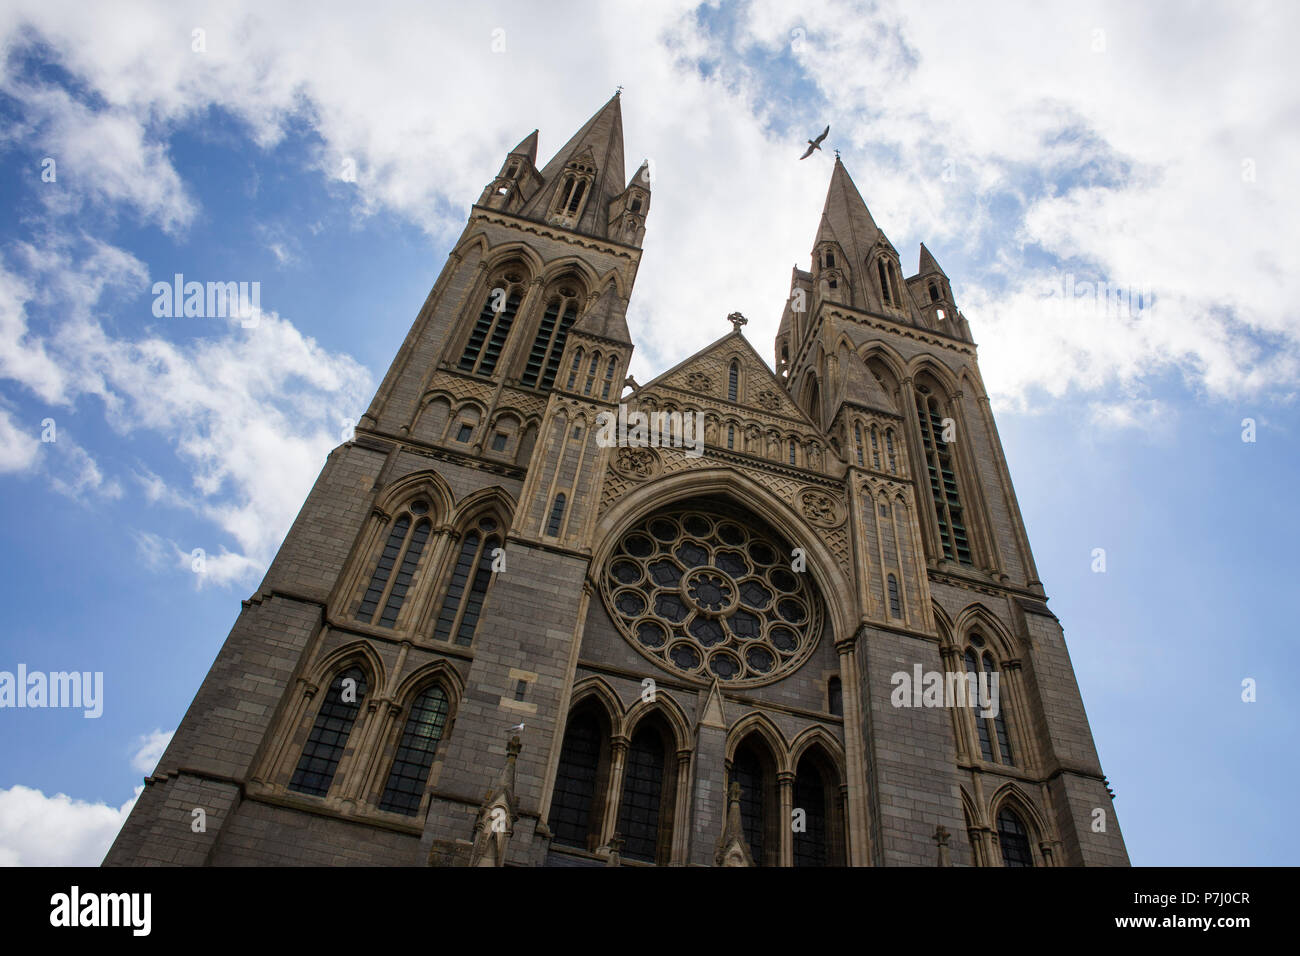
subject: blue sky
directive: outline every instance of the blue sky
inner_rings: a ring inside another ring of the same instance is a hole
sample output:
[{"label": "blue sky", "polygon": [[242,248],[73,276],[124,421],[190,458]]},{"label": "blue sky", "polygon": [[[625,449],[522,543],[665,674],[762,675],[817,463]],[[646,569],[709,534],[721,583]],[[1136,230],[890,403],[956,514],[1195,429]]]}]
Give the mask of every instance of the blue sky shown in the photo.
[{"label": "blue sky", "polygon": [[[1040,572],[1065,634],[1134,863],[1295,863],[1298,840],[1281,815],[1293,788],[1297,699],[1283,656],[1295,640],[1282,602],[1295,571],[1296,384],[1300,379],[1300,288],[1284,254],[1300,240],[1300,197],[1287,163],[1297,150],[1297,92],[1282,48],[1297,26],[1289,6],[1205,6],[1193,23],[1170,5],[1064,4],[997,12],[828,3],[812,22],[783,4],[598,5],[538,24],[527,6],[326,8],[314,23],[252,4],[140,6],[133,13],[6,1],[0,19],[0,536],[6,615],[0,669],[104,671],[104,716],[61,710],[0,710],[0,863],[97,862],[347,422],[359,416],[421,305],[472,202],[511,146],[539,126],[543,161],[622,83],[628,175],[648,156],[656,179],[644,261],[628,313],[642,382],[729,330],[722,317],[740,308],[759,351],[769,355],[793,263],[805,268],[830,173],[830,152],[799,164],[800,143],[824,126],[909,272],[924,240],[946,270],[972,329]],[[150,287],[178,272],[197,280],[260,282],[259,322],[155,318]],[[1140,315],[1047,294],[1068,279],[1153,293]],[[581,71],[556,65],[560,44],[583,50]],[[1242,679],[1257,681],[1257,702],[1241,701]],[[1242,419],[1256,420],[1257,441],[1242,442]],[[57,441],[40,442],[44,419],[55,419]],[[205,550],[205,574],[192,573],[193,548]],[[1092,571],[1094,548],[1106,549],[1106,573]]]}]

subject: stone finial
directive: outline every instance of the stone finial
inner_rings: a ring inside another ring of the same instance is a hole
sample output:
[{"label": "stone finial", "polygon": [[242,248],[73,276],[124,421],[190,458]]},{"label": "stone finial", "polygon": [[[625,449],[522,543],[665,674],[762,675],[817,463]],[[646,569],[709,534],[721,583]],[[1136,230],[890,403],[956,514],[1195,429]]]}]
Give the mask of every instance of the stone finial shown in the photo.
[{"label": "stone finial", "polygon": [[516,777],[516,762],[523,745],[516,733],[507,744],[505,762],[494,785],[486,791],[475,820],[473,845],[468,865],[475,867],[504,867],[508,844],[518,817],[518,802],[514,792]]},{"label": "stone finial", "polygon": [[732,323],[735,331],[739,332],[740,328],[749,322],[740,312],[733,312],[727,316],[728,321]]},{"label": "stone finial", "polygon": [[740,807],[742,788],[738,782],[734,781],[729,785],[727,810],[724,829],[715,851],[715,865],[722,867],[754,867],[754,862],[744,836]]}]

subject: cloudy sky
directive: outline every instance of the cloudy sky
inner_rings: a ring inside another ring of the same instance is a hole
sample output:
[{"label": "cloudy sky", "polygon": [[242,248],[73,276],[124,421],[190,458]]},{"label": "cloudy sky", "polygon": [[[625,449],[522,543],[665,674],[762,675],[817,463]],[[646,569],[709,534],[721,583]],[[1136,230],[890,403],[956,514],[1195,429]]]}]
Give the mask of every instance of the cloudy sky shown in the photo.
[{"label": "cloudy sky", "polygon": [[[539,127],[541,163],[622,84],[628,171],[650,158],[655,197],[629,320],[642,382],[729,330],[726,313],[744,311],[750,338],[768,355],[794,263],[806,268],[834,154],[797,162],[802,141],[824,127],[909,271],[924,240],[946,270],[972,327],[1042,576],[1065,631],[1134,863],[1295,863],[1296,830],[1277,826],[1293,802],[1297,692],[1287,670],[1295,627],[1278,598],[1295,590],[1297,386],[1300,382],[1300,186],[1300,84],[1292,54],[1300,18],[1293,3],[822,4],[746,3],[507,4],[92,4],[5,0],[0,5],[0,578],[5,608],[0,669],[104,671],[105,713],[0,710],[0,863],[98,863],[324,461],[381,379],[480,192],[512,145]],[[150,288],[178,273],[195,280],[260,282],[256,321],[156,317]],[[1258,685],[1255,703],[1241,701],[1246,678]]]}]

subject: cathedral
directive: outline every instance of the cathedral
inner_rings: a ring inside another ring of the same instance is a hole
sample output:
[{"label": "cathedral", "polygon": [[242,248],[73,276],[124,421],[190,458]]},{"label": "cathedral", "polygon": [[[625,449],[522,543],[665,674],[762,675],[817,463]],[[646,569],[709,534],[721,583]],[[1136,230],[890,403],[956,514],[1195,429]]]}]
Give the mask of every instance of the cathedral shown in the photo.
[{"label": "cathedral", "polygon": [[[937,260],[923,244],[910,277],[837,156],[806,270],[794,267],[770,366],[746,337],[739,313],[724,336],[642,386],[627,376],[633,344],[626,321],[653,196],[647,163],[626,180],[620,99],[617,93],[540,169],[536,130],[510,152],[482,194],[353,437],[332,452],[258,590],[245,601],[230,634],[105,860],[105,865],[722,866],[1121,866],[1129,863],[1059,622],[1047,605],[980,373],[970,327]],[[629,420],[697,422],[699,443],[602,440],[600,423],[620,414]]]}]

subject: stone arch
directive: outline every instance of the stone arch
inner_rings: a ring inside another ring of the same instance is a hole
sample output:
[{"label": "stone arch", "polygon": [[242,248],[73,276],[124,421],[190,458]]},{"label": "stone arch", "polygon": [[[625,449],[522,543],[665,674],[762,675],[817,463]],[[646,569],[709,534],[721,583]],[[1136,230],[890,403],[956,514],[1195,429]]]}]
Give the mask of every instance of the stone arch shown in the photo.
[{"label": "stone arch", "polygon": [[335,675],[353,664],[361,667],[366,674],[367,685],[371,694],[382,688],[386,679],[384,666],[380,657],[368,641],[358,640],[348,643],[316,661],[312,668],[310,681],[323,691]]},{"label": "stone arch", "polygon": [[732,762],[740,745],[752,735],[757,735],[769,750],[778,774],[791,771],[789,748],[779,728],[766,714],[759,712],[751,712],[734,723],[728,732],[725,754],[725,759],[729,766]]},{"label": "stone arch", "polygon": [[995,790],[988,801],[987,823],[996,833],[998,813],[1007,808],[1015,810],[1030,831],[1030,846],[1037,862],[1042,863],[1038,844],[1048,840],[1050,832],[1046,821],[1026,792],[1015,781],[1007,781]]},{"label": "stone arch", "polygon": [[546,266],[540,255],[531,247],[525,243],[517,241],[511,241],[489,248],[485,253],[483,259],[483,270],[485,277],[508,264],[513,259],[517,259],[529,274],[524,282],[525,287],[529,280],[543,273]]},{"label": "stone arch", "polygon": [[575,256],[566,256],[548,262],[536,272],[544,285],[548,286],[564,278],[566,274],[572,274],[582,287],[584,310],[594,299],[602,287],[599,276],[587,262]]},{"label": "stone arch", "polygon": [[572,694],[566,721],[581,705],[590,701],[601,709],[610,728],[612,737],[625,735],[625,711],[618,694],[608,682],[599,676],[590,676],[575,684]]},{"label": "stone arch", "polygon": [[953,622],[952,638],[959,643],[973,626],[978,625],[989,640],[995,644],[995,649],[1002,660],[1013,659],[1019,657],[1019,643],[997,617],[982,602],[975,602],[962,610]]},{"label": "stone arch", "polygon": [[600,587],[598,578],[623,534],[651,513],[684,499],[712,494],[726,497],[738,506],[759,516],[791,545],[802,547],[808,558],[808,570],[822,595],[832,642],[854,634],[855,624],[847,602],[826,601],[826,595],[854,593],[854,584],[826,543],[824,534],[818,532],[783,499],[747,475],[729,468],[708,468],[680,472],[640,484],[621,497],[599,518],[592,538],[598,543],[593,552],[588,578],[593,587]]},{"label": "stone arch", "polygon": [[462,525],[478,517],[485,512],[494,512],[503,525],[503,531],[510,526],[517,506],[516,500],[501,486],[496,485],[479,489],[464,497],[457,505],[453,514],[449,516],[452,522],[457,525]]},{"label": "stone arch", "polygon": [[444,736],[449,734],[464,692],[464,679],[456,668],[445,660],[436,660],[418,667],[402,679],[391,695],[392,699],[407,708],[416,695],[434,683],[440,684],[448,697],[448,721]]},{"label": "stone arch", "polygon": [[449,486],[443,477],[433,470],[425,470],[406,475],[390,484],[382,492],[377,504],[380,509],[389,514],[394,514],[417,496],[423,494],[432,499],[431,518],[435,524],[449,516],[454,508],[454,499]]},{"label": "stone arch", "polygon": [[789,761],[791,768],[796,768],[806,752],[815,747],[820,747],[835,771],[837,776],[836,784],[842,784],[846,781],[844,751],[838,739],[821,725],[812,725],[799,733],[790,745],[790,756]]},{"label": "stone arch", "polygon": [[660,714],[673,733],[676,750],[692,750],[691,741],[690,722],[679,704],[670,696],[660,691],[656,691],[655,700],[651,702],[639,698],[627,711],[624,718],[625,733],[629,738],[634,735],[641,721],[648,718],[653,714]]}]

